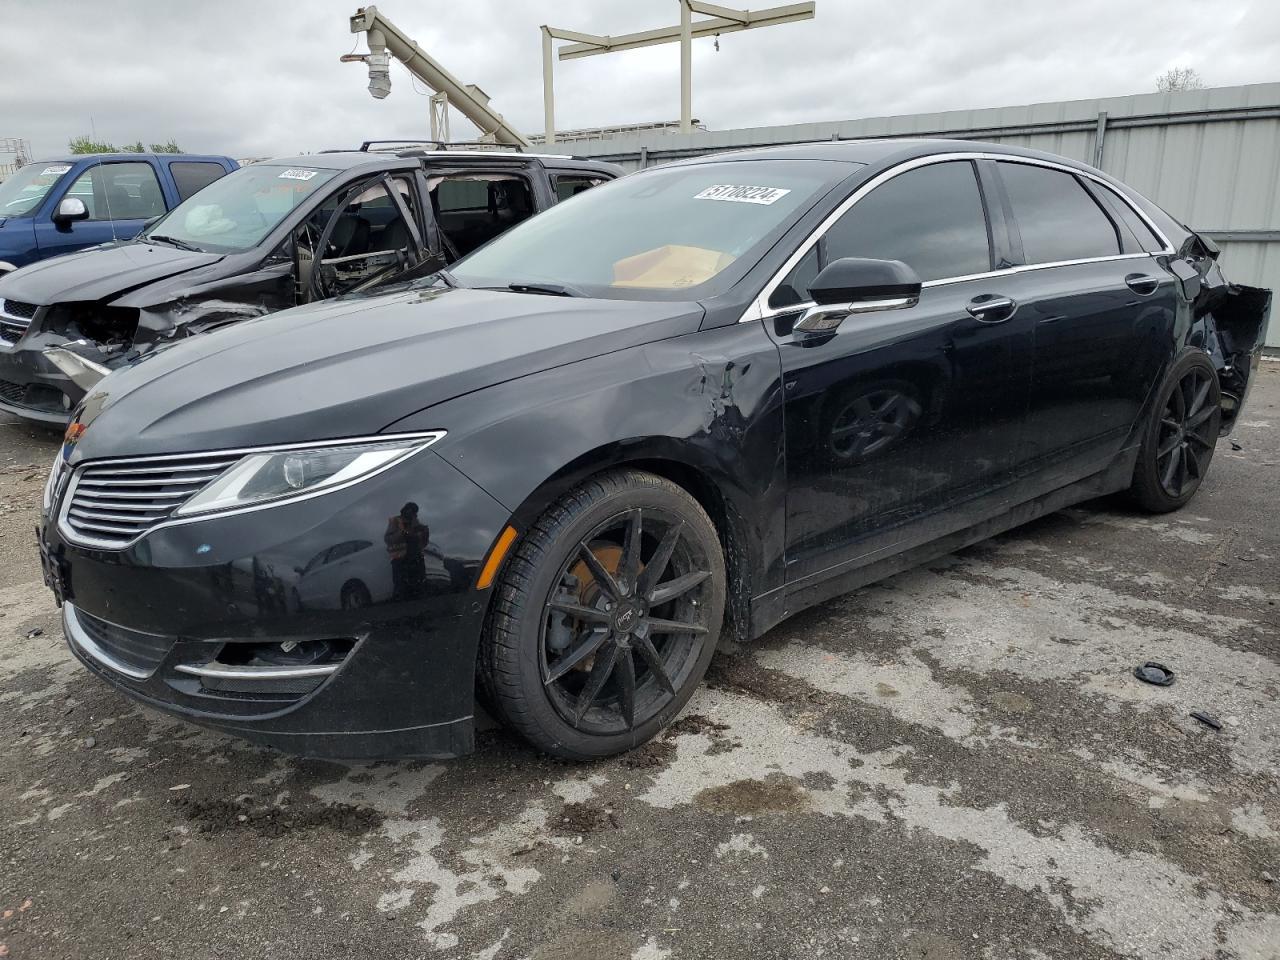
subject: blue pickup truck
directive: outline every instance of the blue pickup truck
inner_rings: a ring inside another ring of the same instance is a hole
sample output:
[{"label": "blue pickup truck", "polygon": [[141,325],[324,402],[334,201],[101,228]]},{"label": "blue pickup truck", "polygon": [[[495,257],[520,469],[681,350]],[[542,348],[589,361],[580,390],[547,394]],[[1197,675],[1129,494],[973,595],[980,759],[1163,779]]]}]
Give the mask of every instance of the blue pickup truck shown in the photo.
[{"label": "blue pickup truck", "polygon": [[135,238],[147,221],[159,217],[214,180],[238,168],[237,162],[227,157],[186,155],[124,153],[84,155],[40,161],[25,165],[0,184],[0,275],[36,261],[115,240]]}]

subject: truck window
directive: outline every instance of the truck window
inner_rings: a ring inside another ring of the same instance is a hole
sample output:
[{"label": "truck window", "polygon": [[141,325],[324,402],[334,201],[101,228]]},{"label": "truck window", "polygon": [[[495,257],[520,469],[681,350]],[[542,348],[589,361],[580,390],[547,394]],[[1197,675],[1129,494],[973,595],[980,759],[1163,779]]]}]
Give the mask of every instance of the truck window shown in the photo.
[{"label": "truck window", "polygon": [[89,211],[89,220],[143,220],[164,214],[166,209],[159,182],[151,165],[144,162],[110,162],[93,166],[80,175],[70,187],[64,197],[82,199]]},{"label": "truck window", "polygon": [[506,173],[468,173],[430,177],[429,186],[434,214],[452,258],[463,256],[518,223],[533,215],[535,209],[531,185],[525,177]]},{"label": "truck window", "polygon": [[169,165],[180,199],[185,200],[209,184],[225,175],[227,171],[219,163],[195,161],[172,161]]},{"label": "truck window", "polygon": [[599,176],[573,173],[575,174],[553,174],[553,181],[558,201],[562,201],[585,191],[606,182],[606,178]]}]

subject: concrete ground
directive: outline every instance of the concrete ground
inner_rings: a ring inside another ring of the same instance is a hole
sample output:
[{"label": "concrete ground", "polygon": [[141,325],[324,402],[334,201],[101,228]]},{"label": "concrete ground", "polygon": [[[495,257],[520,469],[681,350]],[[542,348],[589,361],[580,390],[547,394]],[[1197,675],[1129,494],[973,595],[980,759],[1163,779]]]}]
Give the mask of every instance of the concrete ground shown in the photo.
[{"label": "concrete ground", "polygon": [[[1267,364],[1234,440],[1221,442],[1209,480],[1189,507],[1174,516],[1144,517],[1111,500],[1075,508],[798,616],[749,648],[723,653],[684,717],[645,750],[595,767],[552,763],[499,732],[486,734],[476,755],[453,763],[356,766],[295,760],[199,730],[138,707],[79,669],[65,649],[51,597],[40,586],[31,533],[54,437],[16,425],[0,425],[0,951],[2,958],[659,958],[841,957],[1009,960],[1122,956],[1160,960],[1280,957],[1280,421],[1280,364]],[[1140,685],[1129,671],[1148,658],[1171,665],[1179,678],[1169,689]],[[1188,716],[1195,709],[1221,718],[1216,732]]]}]

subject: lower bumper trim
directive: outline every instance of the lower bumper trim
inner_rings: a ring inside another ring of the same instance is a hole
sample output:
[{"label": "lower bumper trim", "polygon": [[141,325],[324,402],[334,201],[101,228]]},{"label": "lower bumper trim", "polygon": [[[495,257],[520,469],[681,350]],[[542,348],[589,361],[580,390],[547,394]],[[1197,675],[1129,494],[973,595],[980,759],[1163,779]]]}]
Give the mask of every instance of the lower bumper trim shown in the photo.
[{"label": "lower bumper trim", "polygon": [[109,669],[136,680],[146,680],[154,674],[155,669],[142,669],[125,663],[113,656],[96,642],[80,623],[75,606],[68,602],[63,605],[63,615],[64,631],[69,641],[87,656]]},{"label": "lower bumper trim", "polygon": [[201,664],[180,664],[175,667],[176,671],[204,678],[247,680],[278,680],[329,676],[338,670],[342,663],[300,666],[256,667],[243,667],[209,662]]}]

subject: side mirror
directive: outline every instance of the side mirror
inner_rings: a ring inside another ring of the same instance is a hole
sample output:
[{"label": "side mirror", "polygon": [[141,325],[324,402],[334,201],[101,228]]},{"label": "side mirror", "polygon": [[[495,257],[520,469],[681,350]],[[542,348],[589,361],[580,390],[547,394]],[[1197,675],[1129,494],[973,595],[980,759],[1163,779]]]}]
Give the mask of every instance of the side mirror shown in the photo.
[{"label": "side mirror", "polygon": [[816,305],[805,312],[793,329],[797,339],[804,340],[831,335],[845,318],[851,314],[913,307],[918,301],[922,287],[920,278],[911,267],[901,261],[864,258],[841,258],[827,265],[809,286],[810,297]]},{"label": "side mirror", "polygon": [[76,221],[87,220],[90,216],[89,211],[83,200],[75,197],[68,197],[61,200],[53,216],[53,221],[61,226]]}]

